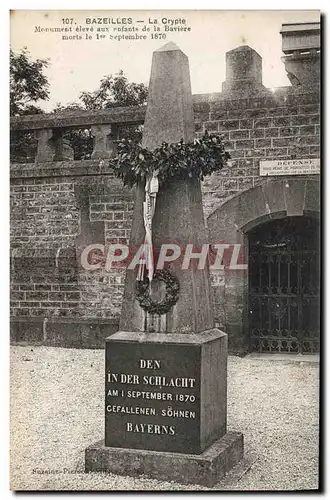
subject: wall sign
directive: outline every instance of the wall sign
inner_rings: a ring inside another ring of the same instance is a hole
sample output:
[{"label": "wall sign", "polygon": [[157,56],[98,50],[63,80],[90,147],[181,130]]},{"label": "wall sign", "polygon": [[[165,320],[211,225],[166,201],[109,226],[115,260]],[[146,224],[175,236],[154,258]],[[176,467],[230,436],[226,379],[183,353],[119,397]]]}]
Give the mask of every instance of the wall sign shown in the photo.
[{"label": "wall sign", "polygon": [[272,160],[260,161],[260,170],[259,172],[260,176],[269,176],[292,175],[315,174],[320,174],[320,158],[314,158],[312,159],[306,159],[284,160]]}]

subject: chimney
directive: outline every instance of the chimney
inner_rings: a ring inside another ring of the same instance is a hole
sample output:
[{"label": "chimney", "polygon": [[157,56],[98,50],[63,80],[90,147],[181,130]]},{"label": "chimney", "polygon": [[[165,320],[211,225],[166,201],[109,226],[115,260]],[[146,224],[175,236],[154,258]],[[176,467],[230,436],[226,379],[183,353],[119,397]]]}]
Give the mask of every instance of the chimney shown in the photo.
[{"label": "chimney", "polygon": [[248,46],[240,46],[226,53],[226,80],[222,85],[222,92],[226,94],[229,93],[237,98],[250,96],[252,94],[259,93],[266,90],[262,83],[262,58],[255,50]]},{"label": "chimney", "polygon": [[281,58],[284,63],[288,78],[293,86],[307,85],[308,86],[319,85],[320,81],[320,23],[297,23],[283,24],[280,32],[282,35],[282,50],[285,55]]}]

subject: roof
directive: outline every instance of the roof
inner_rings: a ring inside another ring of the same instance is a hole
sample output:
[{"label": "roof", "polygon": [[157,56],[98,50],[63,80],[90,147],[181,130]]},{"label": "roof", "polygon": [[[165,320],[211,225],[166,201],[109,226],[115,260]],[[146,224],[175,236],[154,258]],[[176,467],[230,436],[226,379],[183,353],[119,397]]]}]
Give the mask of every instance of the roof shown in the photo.
[{"label": "roof", "polygon": [[320,31],[320,22],[316,22],[312,23],[288,23],[282,24],[282,27],[280,33],[286,33],[301,32],[316,31]]}]

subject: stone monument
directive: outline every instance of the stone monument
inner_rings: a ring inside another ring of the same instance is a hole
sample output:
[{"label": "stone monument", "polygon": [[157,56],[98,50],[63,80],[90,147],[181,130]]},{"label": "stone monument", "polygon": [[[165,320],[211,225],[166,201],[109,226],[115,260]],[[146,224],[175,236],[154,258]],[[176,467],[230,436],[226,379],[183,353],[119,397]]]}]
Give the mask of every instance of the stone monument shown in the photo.
[{"label": "stone monument", "polygon": [[[158,479],[212,486],[243,458],[243,435],[239,433],[227,433],[227,335],[213,326],[208,264],[198,265],[203,256],[191,250],[185,267],[179,259],[167,262],[165,267],[180,283],[179,297],[175,305],[165,314],[158,316],[148,314],[141,308],[137,298],[137,269],[127,270],[124,297],[119,331],[106,340],[105,393],[105,439],[85,449],[85,472],[108,471],[119,475],[145,476]],[[169,43],[153,53],[147,111],[144,127],[143,146],[151,150],[165,142],[194,141],[194,120],[188,58],[175,44]],[[169,182],[158,192],[152,226],[153,245],[159,248],[162,243],[177,242],[184,248],[199,249],[207,242],[203,213],[200,182],[192,179]],[[133,217],[130,246],[140,245],[145,236],[143,217],[144,186],[138,186]],[[161,299],[163,291],[157,282],[151,294]]]}]

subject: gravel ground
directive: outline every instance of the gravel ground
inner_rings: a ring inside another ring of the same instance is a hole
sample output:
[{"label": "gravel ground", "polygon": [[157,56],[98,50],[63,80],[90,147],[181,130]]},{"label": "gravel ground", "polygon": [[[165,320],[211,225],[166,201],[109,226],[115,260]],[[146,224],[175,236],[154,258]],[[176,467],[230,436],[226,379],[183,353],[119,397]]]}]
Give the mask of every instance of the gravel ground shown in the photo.
[{"label": "gravel ground", "polygon": [[[22,346],[13,346],[11,350],[11,486],[12,490],[171,490],[208,490],[198,485],[182,485],[141,478],[137,479],[98,473],[84,474],[84,448],[103,437],[104,405],[103,399],[104,383],[104,351]],[[228,364],[228,430],[244,432],[246,454],[255,454],[257,459],[249,470],[240,478],[231,483],[221,482],[213,490],[298,490],[318,488],[318,365],[314,363],[282,361],[234,357],[230,356]]]}]

